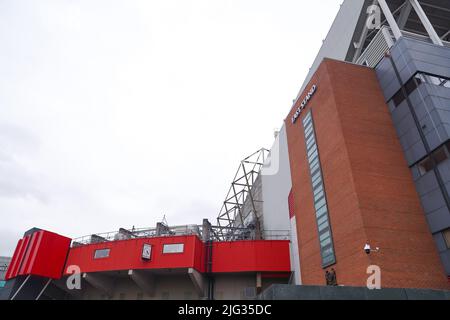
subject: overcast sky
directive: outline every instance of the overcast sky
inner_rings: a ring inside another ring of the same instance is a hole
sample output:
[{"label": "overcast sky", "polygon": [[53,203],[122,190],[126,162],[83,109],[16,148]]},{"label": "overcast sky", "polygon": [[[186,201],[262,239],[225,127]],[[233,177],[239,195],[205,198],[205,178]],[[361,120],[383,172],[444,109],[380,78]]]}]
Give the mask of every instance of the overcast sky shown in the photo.
[{"label": "overcast sky", "polygon": [[165,215],[170,225],[200,224],[203,218],[215,220],[240,160],[262,147],[272,146],[274,129],[280,128],[316,54],[332,23],[342,1],[272,0],[192,0],[130,1],[66,0],[44,1],[0,0],[0,255],[11,255],[18,239],[31,227],[39,227],[71,237],[116,230],[120,227],[152,227]]}]

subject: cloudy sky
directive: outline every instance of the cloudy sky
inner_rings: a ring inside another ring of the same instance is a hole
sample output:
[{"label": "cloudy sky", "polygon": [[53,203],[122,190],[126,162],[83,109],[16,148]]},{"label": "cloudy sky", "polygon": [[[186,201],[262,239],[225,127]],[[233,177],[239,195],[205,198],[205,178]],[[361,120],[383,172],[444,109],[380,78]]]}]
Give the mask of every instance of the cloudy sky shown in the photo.
[{"label": "cloudy sky", "polygon": [[215,220],[240,160],[260,148],[272,146],[274,130],[280,127],[339,8],[340,1],[274,0],[166,0],[160,1],[64,0],[44,1],[0,0],[0,255],[11,255],[17,241],[28,228],[39,227],[72,237],[115,230],[121,227],[152,227],[165,215],[170,225],[199,224],[203,218]]}]

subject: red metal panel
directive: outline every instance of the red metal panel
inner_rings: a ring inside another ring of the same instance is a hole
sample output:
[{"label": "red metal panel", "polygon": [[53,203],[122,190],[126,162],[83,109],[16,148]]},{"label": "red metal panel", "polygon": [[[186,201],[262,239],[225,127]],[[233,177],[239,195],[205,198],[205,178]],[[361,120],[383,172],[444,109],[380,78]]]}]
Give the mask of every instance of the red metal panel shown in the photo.
[{"label": "red metal panel", "polygon": [[31,268],[30,259],[30,258],[37,249],[36,244],[37,246],[37,241],[41,232],[41,231],[32,234],[23,259],[20,268],[18,272],[18,275],[25,275],[29,273],[25,273],[27,269]]},{"label": "red metal panel", "polygon": [[16,260],[14,267],[15,268],[11,268],[11,275],[6,279],[8,280],[15,277],[19,274],[19,271],[23,262],[26,251],[27,251],[31,236],[29,235],[22,239],[19,250],[15,250],[17,251],[17,257],[15,251],[15,255],[12,260]]},{"label": "red metal panel", "polygon": [[42,231],[42,235],[38,240],[36,249],[30,259],[29,274],[55,279],[59,279],[62,275],[67,257],[70,247],[71,239],[48,231]]},{"label": "red metal panel", "polygon": [[[108,242],[77,247],[71,249],[67,261],[65,270],[67,274],[67,268],[72,265],[80,266],[81,272],[98,272],[137,269],[176,269],[193,268],[200,272],[205,272],[205,245],[197,236],[180,236],[176,237],[169,237],[142,239],[137,239]],[[290,272],[289,241],[243,241],[239,242],[225,242],[213,244],[213,273],[262,272],[271,272],[279,273]],[[184,252],[179,254],[163,254],[163,244],[184,243]],[[141,258],[143,244],[152,244],[152,256],[150,261],[146,261]],[[95,250],[110,249],[110,254],[108,258],[94,259]]]},{"label": "red metal panel", "polygon": [[20,251],[21,251],[24,244],[24,243],[23,239],[20,239],[17,244],[16,247],[15,251],[10,264],[5,275],[5,279],[8,280],[16,276],[17,274],[17,269],[20,264],[19,256]]},{"label": "red metal panel", "polygon": [[240,242],[222,242],[214,243],[213,250],[213,265],[212,269],[214,273],[254,272],[291,272],[290,264],[289,241],[242,241]]},{"label": "red metal panel", "polygon": [[[66,264],[65,273],[70,265],[75,265],[79,266],[82,272],[95,272],[115,270],[144,269],[175,269],[194,268],[199,272],[203,271],[202,258],[203,243],[195,236],[176,236],[174,237],[166,237],[142,239],[136,239],[108,242],[77,247],[71,249]],[[184,252],[175,254],[163,254],[163,244],[179,244],[184,243]],[[143,244],[148,244],[152,245],[152,255],[150,261],[146,261],[141,258]],[[110,249],[110,254],[108,258],[94,259],[95,250]]]},{"label": "red metal panel", "polygon": [[32,250],[30,256],[27,266],[26,270],[25,268],[25,273],[29,274],[32,273],[32,268],[35,262],[37,255],[39,251],[38,249],[39,249],[42,239],[44,235],[44,231],[40,231],[35,234],[36,236],[35,244],[34,245],[31,249]]},{"label": "red metal panel", "polygon": [[20,275],[32,275],[55,279],[59,279],[61,277],[70,245],[71,239],[47,231],[41,230],[27,236],[18,242],[10,267],[5,278],[9,280]]}]

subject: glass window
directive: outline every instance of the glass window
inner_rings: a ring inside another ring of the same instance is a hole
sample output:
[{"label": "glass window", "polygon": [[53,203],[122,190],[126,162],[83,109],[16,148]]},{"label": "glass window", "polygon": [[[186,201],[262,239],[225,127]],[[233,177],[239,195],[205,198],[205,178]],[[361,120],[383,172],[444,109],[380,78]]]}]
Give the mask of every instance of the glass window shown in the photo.
[{"label": "glass window", "polygon": [[320,168],[319,163],[316,163],[313,167],[312,165],[310,170],[312,174],[313,175],[317,173],[315,172],[318,172]]},{"label": "glass window", "polygon": [[110,253],[110,249],[98,249],[100,250],[96,250],[94,254],[94,259],[98,259],[105,258],[109,257]]},{"label": "glass window", "polygon": [[326,246],[331,244],[331,237],[330,239],[329,237],[320,242],[322,248],[326,247]]},{"label": "glass window", "polygon": [[319,175],[319,178],[314,181],[313,184],[313,188],[315,188],[318,184],[322,182],[321,175]]},{"label": "glass window", "polygon": [[318,154],[317,149],[311,156],[309,159],[309,163],[311,163],[318,158]]},{"label": "glass window", "polygon": [[0,281],[0,288],[1,288],[5,287],[6,283],[6,281]]},{"label": "glass window", "polygon": [[324,190],[323,187],[323,185],[319,185],[315,190],[314,188],[314,195],[316,195]]},{"label": "glass window", "polygon": [[325,206],[326,202],[325,198],[323,198],[315,204],[315,206],[316,210],[324,206]]},{"label": "glass window", "polygon": [[436,164],[437,165],[438,165],[444,161],[449,157],[446,145],[444,145],[432,153],[432,156],[429,156],[423,160],[418,164],[418,168],[421,175],[425,175],[429,171],[433,170],[433,161],[432,157],[433,157]]},{"label": "glass window", "polygon": [[309,136],[312,132],[313,131],[313,127],[312,126],[310,127],[309,128],[305,130],[305,134],[308,138]]},{"label": "glass window", "polygon": [[320,200],[320,199],[324,197],[324,193],[323,191],[314,196],[314,201],[316,202]]},{"label": "glass window", "polygon": [[318,228],[319,230],[319,232],[321,232],[327,228],[329,227],[329,225],[328,221],[323,222],[325,223],[320,224]]},{"label": "glass window", "polygon": [[326,233],[321,234],[319,238],[320,238],[320,241],[324,241],[326,239],[330,237],[330,232],[328,231],[324,232]]},{"label": "glass window", "polygon": [[314,167],[314,166],[319,164],[319,161],[317,157],[315,160],[310,163],[310,168]]},{"label": "glass window", "polygon": [[312,181],[313,183],[321,177],[321,173],[319,172],[318,172],[312,176]]},{"label": "glass window", "polygon": [[317,146],[315,143],[309,151],[308,149],[308,158],[315,152],[317,152]]},{"label": "glass window", "polygon": [[163,253],[166,254],[179,253],[183,253],[184,251],[184,244],[164,244],[163,249]]},{"label": "glass window", "polygon": [[315,138],[313,134],[307,141],[306,144],[307,142],[307,148],[309,149],[311,145],[315,143],[315,141],[316,143]]},{"label": "glass window", "polygon": [[316,217],[318,218],[327,213],[327,207],[325,206],[321,207],[323,208],[318,209],[316,213]]},{"label": "glass window", "polygon": [[304,118],[303,123],[304,127],[305,127],[310,123],[312,119],[310,115],[309,114]]},{"label": "glass window", "polygon": [[318,224],[320,225],[327,221],[327,216],[324,216],[319,219],[318,220]]},{"label": "glass window", "polygon": [[323,185],[323,180],[319,158],[319,151],[314,131],[313,118],[312,120],[311,111],[309,111],[303,121],[304,132],[306,145],[306,149],[309,166],[309,172],[311,179],[311,183],[314,199],[314,204],[316,211],[316,215],[322,261],[322,267],[325,268],[336,262],[335,259],[332,240],[326,200],[326,194]]}]

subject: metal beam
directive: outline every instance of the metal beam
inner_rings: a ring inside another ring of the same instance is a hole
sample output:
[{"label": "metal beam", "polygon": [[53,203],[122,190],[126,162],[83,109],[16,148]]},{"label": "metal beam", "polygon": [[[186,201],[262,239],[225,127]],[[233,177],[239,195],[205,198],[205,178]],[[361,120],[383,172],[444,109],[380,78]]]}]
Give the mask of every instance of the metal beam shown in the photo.
[{"label": "metal beam", "polygon": [[402,31],[405,27],[409,17],[412,10],[411,2],[407,1],[402,5],[402,7],[401,11],[397,20],[397,24]]},{"label": "metal beam", "polygon": [[428,34],[433,43],[440,46],[444,46],[442,41],[438,35],[430,21],[419,3],[417,0],[409,0],[409,1],[416,12],[417,14]]},{"label": "metal beam", "polygon": [[389,7],[386,2],[386,0],[378,0],[378,2],[381,8],[390,27],[393,33],[396,40],[399,40],[402,36],[401,30],[400,29]]}]

